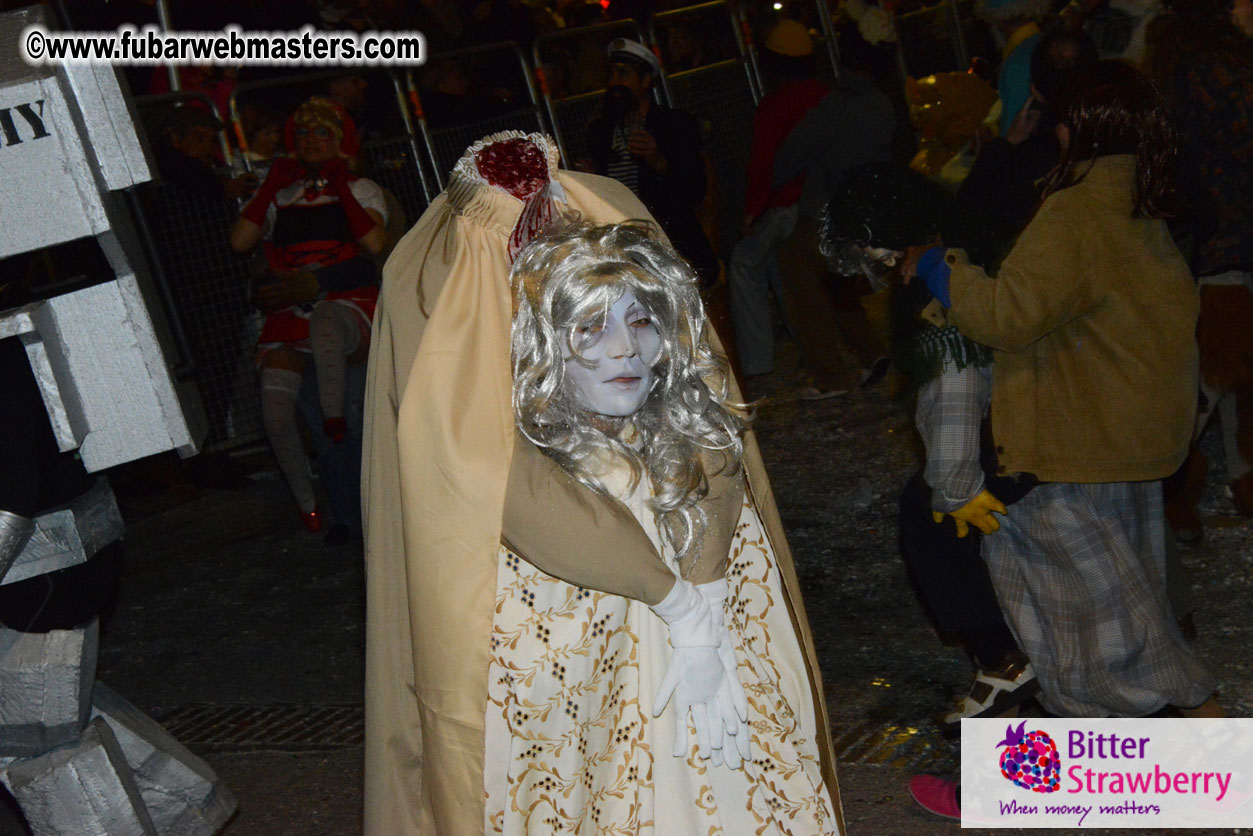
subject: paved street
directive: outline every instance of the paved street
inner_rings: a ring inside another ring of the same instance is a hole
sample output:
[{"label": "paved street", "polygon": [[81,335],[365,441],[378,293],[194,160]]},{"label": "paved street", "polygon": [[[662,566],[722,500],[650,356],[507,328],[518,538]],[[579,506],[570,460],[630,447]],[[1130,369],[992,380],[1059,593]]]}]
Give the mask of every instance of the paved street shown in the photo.
[{"label": "paved street", "polygon": [[[160,721],[211,764],[241,801],[227,836],[350,836],[360,832],[361,722],[364,595],[360,554],[355,547],[328,548],[301,529],[276,472],[263,466],[239,489],[205,488],[171,477],[161,491],[137,491],[133,478],[120,496],[129,516],[127,569],[120,598],[102,631],[99,678]],[[841,781],[850,834],[955,834],[959,826],[924,814],[910,802],[905,781],[918,770],[956,775],[959,751],[930,718],[968,684],[969,667],[960,651],[942,646],[912,596],[895,543],[896,493],[916,464],[918,452],[906,407],[892,395],[892,378],[874,390],[820,403],[777,402],[760,409],[758,432],[802,579],[819,648],[841,762]],[[1253,580],[1253,539],[1213,476],[1204,511],[1209,528],[1205,542],[1182,553],[1197,590],[1197,649],[1221,680],[1220,700],[1233,715],[1253,717],[1253,676],[1245,656],[1253,640],[1248,608]],[[790,364],[763,382],[766,393],[784,391],[796,381]],[[16,814],[0,805],[0,836],[25,833]]]}]

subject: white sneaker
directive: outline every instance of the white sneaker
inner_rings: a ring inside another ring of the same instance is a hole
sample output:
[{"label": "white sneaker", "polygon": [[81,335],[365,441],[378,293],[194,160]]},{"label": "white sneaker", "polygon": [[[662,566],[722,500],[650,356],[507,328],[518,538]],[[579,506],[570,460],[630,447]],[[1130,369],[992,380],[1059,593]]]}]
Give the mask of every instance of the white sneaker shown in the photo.
[{"label": "white sneaker", "polygon": [[1040,686],[1030,663],[1010,662],[995,672],[977,671],[970,692],[962,697],[953,710],[943,716],[942,721],[947,724],[956,723],[962,719],[995,716],[1020,704],[1039,692]]}]

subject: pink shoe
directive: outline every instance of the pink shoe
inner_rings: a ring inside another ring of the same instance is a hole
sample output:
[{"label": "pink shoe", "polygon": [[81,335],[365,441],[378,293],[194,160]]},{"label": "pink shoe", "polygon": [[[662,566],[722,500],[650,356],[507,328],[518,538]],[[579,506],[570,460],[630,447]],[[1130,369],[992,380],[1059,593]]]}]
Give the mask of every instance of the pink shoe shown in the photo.
[{"label": "pink shoe", "polygon": [[961,812],[958,797],[959,784],[930,775],[918,775],[910,779],[909,790],[915,801],[928,812],[951,819],[960,820]]},{"label": "pink shoe", "polygon": [[346,437],[347,429],[346,420],[342,417],[333,417],[325,419],[324,424],[324,434],[331,439],[333,443],[338,444],[342,443]]}]

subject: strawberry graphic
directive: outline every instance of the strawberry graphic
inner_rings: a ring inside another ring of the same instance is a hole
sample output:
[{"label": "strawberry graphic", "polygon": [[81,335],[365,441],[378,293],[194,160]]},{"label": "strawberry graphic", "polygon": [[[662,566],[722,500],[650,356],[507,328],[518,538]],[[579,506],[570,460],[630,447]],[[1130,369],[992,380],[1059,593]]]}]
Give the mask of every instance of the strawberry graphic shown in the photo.
[{"label": "strawberry graphic", "polygon": [[1001,753],[999,763],[1003,776],[1014,784],[1034,792],[1049,793],[1059,790],[1060,770],[1060,761],[1056,744],[1046,732],[1038,730],[1025,732],[1026,720],[1015,729],[1012,725],[1007,726],[1006,738],[996,745],[1006,747]]}]

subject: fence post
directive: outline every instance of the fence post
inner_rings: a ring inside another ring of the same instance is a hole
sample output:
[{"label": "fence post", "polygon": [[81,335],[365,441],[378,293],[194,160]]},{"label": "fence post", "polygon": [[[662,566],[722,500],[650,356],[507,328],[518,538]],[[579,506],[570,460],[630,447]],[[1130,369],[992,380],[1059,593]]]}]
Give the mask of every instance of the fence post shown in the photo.
[{"label": "fence post", "polygon": [[536,74],[540,83],[540,92],[544,106],[552,132],[562,159],[567,161],[571,160],[569,149],[564,137],[559,121],[556,116],[550,87],[544,74],[542,58],[540,52],[540,38],[536,38],[532,46],[532,55]]},{"label": "fence post", "polygon": [[954,41],[959,67],[966,68],[970,66],[969,52],[961,19],[960,8],[957,0],[949,0],[954,32]]},{"label": "fence post", "polygon": [[[425,200],[429,204],[434,197],[422,163],[420,150],[417,140],[410,108],[410,101],[407,97],[398,74],[390,73],[397,102],[406,130],[406,139],[413,155],[414,163]],[[411,101],[415,108],[415,113],[422,117],[421,107],[415,89]],[[411,80],[407,71],[406,76],[407,82]]]},{"label": "fence post", "polygon": [[[407,74],[410,98],[419,117],[419,131],[440,188],[446,185],[448,172],[461,156],[465,148],[485,135],[497,133],[503,130],[522,130],[528,133],[545,133],[549,130],[531,69],[521,48],[514,41],[502,41],[440,53],[432,57],[433,61],[468,63],[472,66],[478,58],[492,59],[491,67],[505,69],[507,64],[516,64],[519,77],[515,79],[509,69],[508,86],[511,91],[525,97],[525,106],[513,104],[498,112],[433,126],[422,108],[419,91],[412,72]],[[461,136],[471,128],[476,129],[472,135]]]},{"label": "fence post", "polygon": [[833,78],[838,80],[840,75],[840,68],[839,49],[831,23],[831,17],[826,0],[815,0],[817,8],[821,31],[824,37],[827,52],[832,65]]},{"label": "fence post", "polygon": [[738,234],[745,184],[744,173],[750,149],[752,116],[762,95],[752,71],[749,47],[743,37],[742,18],[727,0],[713,1],[658,13],[652,17],[650,31],[656,43],[656,33],[662,27],[713,21],[706,33],[718,32],[720,39],[725,33],[724,25],[731,27],[730,39],[722,42],[729,57],[714,56],[717,60],[677,72],[663,67],[663,74],[675,96],[674,105],[687,111],[707,125],[716,126],[704,136],[705,150],[713,166],[718,198],[715,252],[725,260]]},{"label": "fence post", "polygon": [[[162,30],[169,32],[173,30],[172,21],[169,8],[168,0],[156,0],[156,8],[159,24]],[[182,90],[178,66],[174,65],[168,65],[167,70],[171,92],[178,92]]]},{"label": "fence post", "polygon": [[648,36],[649,40],[646,45],[654,52],[661,67],[657,80],[660,84],[654,83],[652,87],[655,101],[667,107],[675,108],[675,100],[669,82],[669,76],[662,59],[660,42],[656,34],[655,17],[648,22]]},{"label": "fence post", "polygon": [[759,103],[764,96],[765,92],[756,61],[756,55],[747,21],[739,10],[734,7],[729,7],[737,48],[742,58],[750,90],[755,104]]}]

